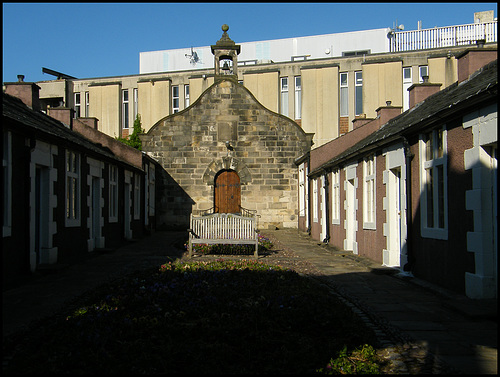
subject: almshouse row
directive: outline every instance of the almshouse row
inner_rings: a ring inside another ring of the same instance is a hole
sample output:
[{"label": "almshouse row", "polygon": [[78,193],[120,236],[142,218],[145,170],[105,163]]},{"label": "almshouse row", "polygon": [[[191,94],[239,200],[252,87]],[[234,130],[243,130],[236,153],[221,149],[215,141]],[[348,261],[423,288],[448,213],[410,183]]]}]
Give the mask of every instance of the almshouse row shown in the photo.
[{"label": "almshouse row", "polygon": [[496,51],[476,49],[465,52],[458,60],[458,82],[439,92],[439,86],[427,83],[413,85],[409,90],[411,108],[401,114],[401,108],[389,105],[377,108],[377,118],[354,121],[353,131],[313,150],[296,160],[299,176],[299,230],[310,233],[312,238],[366,257],[473,298],[492,298],[497,296],[497,72]]},{"label": "almshouse row", "polygon": [[24,82],[20,79],[18,83],[6,83],[6,91],[3,95],[2,138],[3,151],[2,200],[2,223],[3,279],[4,289],[14,286],[24,277],[40,269],[58,265],[68,265],[82,260],[96,250],[114,248],[126,241],[141,237],[156,228],[156,172],[161,172],[159,165],[141,152],[97,131],[96,119],[73,119],[71,109],[53,109],[49,116],[41,112],[38,99],[39,88],[36,84]]}]

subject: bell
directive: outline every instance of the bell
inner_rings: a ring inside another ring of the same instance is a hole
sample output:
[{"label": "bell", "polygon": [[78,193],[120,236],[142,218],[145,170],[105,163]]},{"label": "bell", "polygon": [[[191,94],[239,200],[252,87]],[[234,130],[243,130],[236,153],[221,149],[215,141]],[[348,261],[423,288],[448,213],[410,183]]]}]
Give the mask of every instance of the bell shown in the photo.
[{"label": "bell", "polygon": [[231,70],[230,69],[230,68],[227,61],[224,61],[224,66],[223,64],[222,70],[227,71]]}]

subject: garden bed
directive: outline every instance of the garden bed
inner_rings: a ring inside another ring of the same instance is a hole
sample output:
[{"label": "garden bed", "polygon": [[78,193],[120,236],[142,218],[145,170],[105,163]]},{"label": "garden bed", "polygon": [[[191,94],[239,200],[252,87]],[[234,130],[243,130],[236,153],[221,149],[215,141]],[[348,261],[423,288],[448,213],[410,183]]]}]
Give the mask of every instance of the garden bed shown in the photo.
[{"label": "garden bed", "polygon": [[92,290],[77,299],[58,315],[38,322],[30,330],[11,337],[4,343],[4,353],[12,356],[3,373],[148,374],[186,373],[191,374],[247,373],[298,374],[314,373],[322,367],[324,372],[331,372],[337,363],[330,359],[340,354],[343,359],[355,349],[365,344],[375,344],[376,337],[352,311],[334,297],[322,286],[291,269],[250,260],[219,260],[166,263],[158,268],[139,271]]}]

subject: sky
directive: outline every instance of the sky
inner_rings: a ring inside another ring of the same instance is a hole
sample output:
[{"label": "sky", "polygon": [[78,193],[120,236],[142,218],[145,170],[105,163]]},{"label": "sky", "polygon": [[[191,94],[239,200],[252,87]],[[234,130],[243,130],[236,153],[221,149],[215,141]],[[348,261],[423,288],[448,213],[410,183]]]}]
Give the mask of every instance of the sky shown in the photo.
[{"label": "sky", "polygon": [[139,74],[139,52],[208,46],[214,44],[222,35],[221,25],[229,24],[229,37],[237,43],[384,28],[403,24],[406,30],[417,30],[418,21],[422,21],[422,27],[427,28],[474,23],[474,12],[492,10],[497,18],[497,3],[272,3],[252,3],[3,3],[3,82],[17,81],[17,74],[25,75],[25,82],[33,82],[56,79],[52,75],[41,73],[44,67],[78,78],[108,77]]}]

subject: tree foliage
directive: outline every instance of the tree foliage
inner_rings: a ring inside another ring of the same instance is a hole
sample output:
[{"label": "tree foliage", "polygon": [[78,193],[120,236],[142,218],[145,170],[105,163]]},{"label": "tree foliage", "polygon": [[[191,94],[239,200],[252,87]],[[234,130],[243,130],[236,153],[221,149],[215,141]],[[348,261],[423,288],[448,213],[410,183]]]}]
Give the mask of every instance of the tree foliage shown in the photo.
[{"label": "tree foliage", "polygon": [[142,150],[142,142],[139,136],[141,134],[145,132],[146,131],[142,128],[140,114],[137,114],[135,121],[134,122],[132,135],[131,133],[128,138],[117,137],[117,141],[118,140],[123,143],[139,150]]}]

